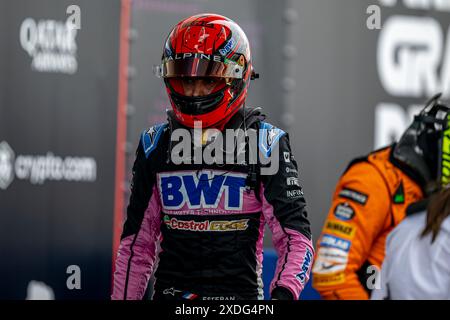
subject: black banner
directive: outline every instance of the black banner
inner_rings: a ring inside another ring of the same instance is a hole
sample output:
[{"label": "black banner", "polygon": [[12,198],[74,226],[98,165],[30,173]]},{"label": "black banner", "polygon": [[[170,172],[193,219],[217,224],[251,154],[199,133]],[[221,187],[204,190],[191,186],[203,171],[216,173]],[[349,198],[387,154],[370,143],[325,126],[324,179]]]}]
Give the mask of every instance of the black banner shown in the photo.
[{"label": "black banner", "polygon": [[70,0],[20,0],[1,2],[0,19],[0,156],[0,299],[87,299],[107,299],[110,294],[116,162],[119,56],[121,0],[76,1]]}]

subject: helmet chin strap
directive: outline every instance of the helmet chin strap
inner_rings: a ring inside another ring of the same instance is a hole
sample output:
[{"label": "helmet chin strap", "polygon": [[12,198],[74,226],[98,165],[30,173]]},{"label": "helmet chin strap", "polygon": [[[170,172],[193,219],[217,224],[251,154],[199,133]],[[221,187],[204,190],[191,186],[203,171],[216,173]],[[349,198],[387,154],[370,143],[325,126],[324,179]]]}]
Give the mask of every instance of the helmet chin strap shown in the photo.
[{"label": "helmet chin strap", "polygon": [[224,86],[224,88],[218,91],[208,95],[204,96],[198,96],[194,97],[182,95],[175,92],[171,92],[171,97],[178,109],[183,113],[193,115],[200,115],[209,112],[214,109],[217,104],[222,100],[224,96],[224,91],[228,88]]}]

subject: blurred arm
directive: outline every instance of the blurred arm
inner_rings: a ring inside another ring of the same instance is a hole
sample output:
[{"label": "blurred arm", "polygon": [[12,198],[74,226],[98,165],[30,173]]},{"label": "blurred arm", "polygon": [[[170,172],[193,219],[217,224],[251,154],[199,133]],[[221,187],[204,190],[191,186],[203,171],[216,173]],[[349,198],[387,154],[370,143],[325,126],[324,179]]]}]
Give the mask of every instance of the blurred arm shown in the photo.
[{"label": "blurred arm", "polygon": [[297,163],[291,156],[291,152],[288,135],[283,135],[279,141],[279,169],[276,174],[263,177],[263,188],[261,198],[263,202],[263,213],[273,236],[273,243],[278,255],[277,265],[274,277],[270,287],[271,296],[275,299],[298,299],[302,290],[309,279],[314,253],[311,237],[310,224],[307,218],[306,205],[302,189],[299,184]]},{"label": "blurred arm", "polygon": [[365,272],[368,265],[368,258],[373,242],[380,234],[389,215],[390,202],[389,193],[386,185],[378,171],[370,163],[362,162],[354,165],[343,175],[337,186],[329,213],[317,245],[317,251],[313,271],[313,286],[321,295],[325,299],[352,299],[357,300],[368,299],[369,295],[358,276],[358,272]]},{"label": "blurred arm", "polygon": [[160,230],[160,208],[155,187],[155,179],[149,171],[146,157],[141,142],[135,155],[137,156],[133,166],[133,175],[130,200],[127,210],[127,217],[121,237],[121,241],[116,260],[114,277],[113,290],[111,298],[114,300],[141,300],[143,297],[152,272],[156,256],[157,247]]}]

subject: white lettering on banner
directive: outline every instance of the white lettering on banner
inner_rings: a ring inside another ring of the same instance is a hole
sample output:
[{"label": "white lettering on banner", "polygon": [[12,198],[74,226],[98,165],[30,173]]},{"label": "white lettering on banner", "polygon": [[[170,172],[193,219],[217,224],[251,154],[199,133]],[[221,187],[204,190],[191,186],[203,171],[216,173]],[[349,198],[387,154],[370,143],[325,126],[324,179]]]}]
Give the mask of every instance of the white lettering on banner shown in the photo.
[{"label": "white lettering on banner", "polygon": [[76,58],[77,45],[76,42],[77,28],[73,28],[72,24],[61,21],[51,20],[41,20],[37,22],[32,18],[26,18],[22,23],[20,29],[20,42],[22,47],[29,55],[32,58],[31,69],[40,72],[60,73],[73,74],[77,71],[78,66]]},{"label": "white lettering on banner", "polygon": [[[388,19],[380,33],[377,58],[378,62],[378,69],[382,85],[390,95],[402,97],[416,97],[431,96],[438,92],[442,91],[445,96],[450,96],[450,52],[450,48],[445,49],[446,55],[443,55],[443,47],[444,37],[439,23],[431,17],[417,17],[395,16]],[[438,71],[442,61],[443,65],[440,77]]]},{"label": "white lettering on banner", "polygon": [[423,107],[420,105],[413,105],[408,108],[406,112],[402,106],[392,103],[381,103],[375,107],[375,136],[374,143],[375,149],[377,149],[390,144],[399,139],[403,133],[413,120],[414,115],[418,114]]},{"label": "white lettering on banner", "polygon": [[450,0],[405,0],[401,1],[393,0],[379,0],[380,4],[384,6],[391,7],[396,5],[401,2],[402,2],[405,7],[410,9],[423,10],[431,10],[433,9],[437,11],[445,11],[450,12]]},{"label": "white lettering on banner", "polygon": [[33,184],[41,184],[48,180],[85,181],[96,181],[96,161],[92,158],[87,158],[69,157],[63,158],[55,156],[51,153],[47,153],[47,156],[18,156],[15,163],[15,169],[17,178],[25,180],[29,180]]},{"label": "white lettering on banner", "polygon": [[381,5],[391,7],[396,5],[397,1],[398,0],[379,0],[379,1]]},{"label": "white lettering on banner", "polygon": [[[416,98],[417,103],[407,106],[397,103],[391,103],[387,101],[379,102],[375,109],[374,142],[374,148],[380,148],[398,140],[413,120],[413,115],[417,114],[424,106],[424,102],[441,91],[444,99],[450,98],[450,28],[447,24],[441,25],[439,20],[430,16],[426,17],[417,16],[415,11],[413,16],[409,16],[405,13],[401,15],[395,15],[387,18],[380,32],[377,48],[377,66],[380,82],[386,93],[394,97],[407,99]],[[401,3],[408,9],[425,9],[450,12],[450,0],[405,0],[401,1],[389,0],[379,0],[380,5],[391,7]]]},{"label": "white lettering on banner", "polygon": [[57,181],[94,182],[97,180],[97,164],[95,158],[85,157],[62,157],[56,156],[49,152],[45,155],[18,155],[16,158],[14,152],[7,142],[4,141],[0,143],[0,189],[6,189],[11,183],[15,177],[21,180],[28,180],[33,184],[43,184],[46,180]]}]

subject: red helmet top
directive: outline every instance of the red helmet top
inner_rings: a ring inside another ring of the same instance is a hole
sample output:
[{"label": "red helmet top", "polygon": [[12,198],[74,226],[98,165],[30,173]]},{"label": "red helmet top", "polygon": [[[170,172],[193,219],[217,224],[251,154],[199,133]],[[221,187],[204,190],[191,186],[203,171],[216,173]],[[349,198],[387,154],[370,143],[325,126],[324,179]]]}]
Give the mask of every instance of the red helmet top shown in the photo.
[{"label": "red helmet top", "polygon": [[[160,74],[164,79],[171,104],[178,121],[189,127],[194,127],[194,121],[201,121],[203,127],[212,127],[221,128],[244,104],[247,94],[248,86],[253,72],[249,42],[244,32],[235,22],[223,16],[215,14],[200,14],[185,19],[179,22],[170,33],[166,41],[162,58],[162,64],[159,70]],[[205,96],[186,96],[181,81],[185,77],[212,77],[226,79],[209,94]]]}]

